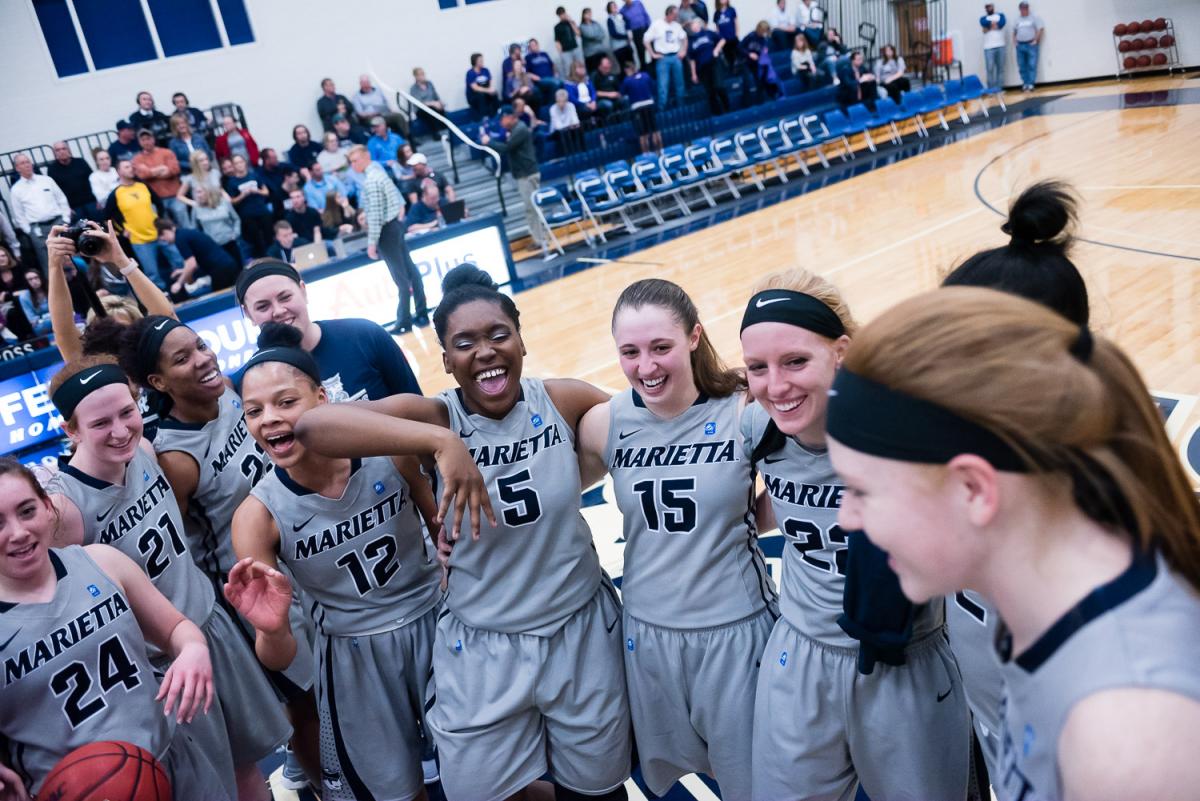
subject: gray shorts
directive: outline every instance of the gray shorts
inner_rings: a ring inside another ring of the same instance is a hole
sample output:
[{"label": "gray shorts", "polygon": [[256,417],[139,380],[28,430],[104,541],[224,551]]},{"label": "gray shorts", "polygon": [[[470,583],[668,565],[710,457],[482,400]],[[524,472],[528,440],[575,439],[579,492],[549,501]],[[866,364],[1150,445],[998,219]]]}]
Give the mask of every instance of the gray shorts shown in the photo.
[{"label": "gray shorts", "polygon": [[481,801],[506,798],[546,773],[558,784],[582,794],[603,794],[621,785],[630,776],[631,736],[622,657],[621,608],[609,583],[605,580],[590,601],[572,615],[551,637],[496,632],[470,627],[447,611],[439,618],[433,660],[437,696],[426,719],[439,753],[443,789],[449,801]]},{"label": "gray shorts", "polygon": [[203,629],[209,644],[216,693],[220,698],[230,750],[237,765],[254,763],[274,752],[276,748],[291,737],[292,728],[253,650],[239,629],[219,604],[214,609]]},{"label": "gray shorts", "polygon": [[[202,745],[192,735],[188,726],[178,726],[162,763],[171,783],[173,801],[234,801],[236,794],[231,764],[220,769],[209,759]],[[201,719],[198,715],[193,724]]]},{"label": "gray shorts", "polygon": [[382,633],[353,637],[317,635],[318,676],[317,682],[322,777],[321,798],[325,801],[362,801],[366,799],[409,801],[423,790],[421,759],[424,743],[420,723],[429,679],[437,611],[436,606],[406,625]]},{"label": "gray shorts", "polygon": [[654,626],[624,614],[625,672],[639,761],[647,786],[660,797],[683,775],[703,771],[717,781],[725,801],[744,801],[750,798],[754,701],[759,661],[777,615],[769,608],[755,615],[723,626],[694,630],[680,630]]},{"label": "gray shorts", "polygon": [[810,639],[782,618],[776,624],[763,653],[756,699],[753,741],[753,797],[762,801],[793,801],[797,799],[853,799],[859,782],[872,800],[919,799],[934,801],[966,798],[969,767],[969,716],[959,671],[942,629],[909,646],[905,666],[877,665],[870,676],[857,672],[857,649],[834,647]]}]

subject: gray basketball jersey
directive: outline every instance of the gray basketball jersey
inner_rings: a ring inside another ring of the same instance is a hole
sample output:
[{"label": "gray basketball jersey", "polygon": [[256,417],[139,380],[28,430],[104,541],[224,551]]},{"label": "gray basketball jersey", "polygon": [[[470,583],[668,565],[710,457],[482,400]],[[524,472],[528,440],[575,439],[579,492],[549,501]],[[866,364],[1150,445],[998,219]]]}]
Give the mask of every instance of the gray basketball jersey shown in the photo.
[{"label": "gray basketball jersey", "polygon": [[739,394],[712,400],[702,395],[688,410],[672,419],[664,421],[647,408],[638,394],[630,388],[610,400],[610,425],[603,457],[613,479],[617,506],[622,511],[625,541],[622,599],[627,613],[640,620],[669,628],[693,629],[717,626],[748,618],[777,600],[757,539],[754,511],[754,472],[740,435]]},{"label": "gray basketball jersey", "polygon": [[[847,545],[846,534],[836,523],[844,489],[833,468],[827,452],[807,449],[788,436],[782,449],[766,456],[755,465],[762,475],[777,523],[784,537],[780,611],[795,628],[819,642],[845,648],[857,648],[858,643],[841,629],[836,620],[842,615]],[[771,417],[758,403],[748,404],[743,414],[742,426],[748,452],[762,439]],[[912,637],[914,642],[943,625],[944,615],[941,604],[930,604],[917,616]]]},{"label": "gray basketball jersey", "polygon": [[[1010,801],[1054,801],[1064,797],[1057,757],[1058,740],[1069,713],[1076,703],[1097,692],[1118,688],[1164,689],[1200,702],[1200,595],[1161,558],[1137,556],[1126,572],[1086,596],[1025,651],[1002,664],[1007,693],[1001,704],[1002,757],[1000,775],[992,778],[998,798]],[[1002,621],[996,647],[1002,651],[1008,639]]]},{"label": "gray basketball jersey", "polygon": [[49,550],[57,581],[53,597],[48,603],[0,603],[0,661],[3,665],[3,679],[0,683],[0,741],[6,741],[8,762],[35,792],[54,765],[71,750],[97,741],[116,740],[132,741],[162,759],[173,735],[173,718],[165,717],[155,697],[160,687],[147,657],[147,644],[125,595],[80,546]]},{"label": "gray basketball jersey", "polygon": [[996,610],[978,594],[968,590],[946,597],[946,618],[951,646],[960,668],[969,707],[987,740],[983,745],[990,760],[999,756],[999,727],[998,714],[1004,683],[994,645],[998,621]]},{"label": "gray basketball jersey", "polygon": [[239,397],[232,389],[227,388],[219,401],[218,415],[214,420],[199,424],[184,423],[168,417],[161,420],[153,444],[157,453],[177,451],[190,455],[199,467],[199,482],[184,514],[184,524],[193,558],[213,581],[222,585],[236,561],[231,539],[231,524],[234,513],[253,487],[274,466],[261,448],[248,434]]},{"label": "gray basketball jersey", "polygon": [[273,470],[250,492],[269,509],[280,533],[279,556],[311,604],[314,621],[319,632],[335,636],[365,635],[390,630],[417,619],[436,604],[439,596],[440,568],[436,561],[436,549],[424,533],[407,483],[387,456],[352,460],[351,476],[340,498],[327,498],[299,485],[280,469]]},{"label": "gray basketball jersey", "polygon": [[522,394],[514,408],[500,421],[466,412],[458,389],[445,391],[437,397],[448,407],[451,428],[462,437],[486,482],[498,527],[484,520],[478,542],[468,532],[454,545],[446,605],[463,621],[472,627],[500,632],[549,635],[595,594],[602,576],[590,529],[580,513],[580,480],[574,432],[555,408],[541,379],[524,378],[521,382]]},{"label": "gray basketball jersey", "polygon": [[[63,494],[78,507],[83,521],[85,544],[99,543],[113,546],[134,560],[163,594],[181,613],[198,626],[204,626],[215,604],[214,587],[191,558],[176,499],[155,458],[139,447],[126,467],[124,486],[114,485],[86,474],[67,464],[62,466],[49,482],[47,492]],[[161,651],[150,645],[152,659],[161,656]]]}]

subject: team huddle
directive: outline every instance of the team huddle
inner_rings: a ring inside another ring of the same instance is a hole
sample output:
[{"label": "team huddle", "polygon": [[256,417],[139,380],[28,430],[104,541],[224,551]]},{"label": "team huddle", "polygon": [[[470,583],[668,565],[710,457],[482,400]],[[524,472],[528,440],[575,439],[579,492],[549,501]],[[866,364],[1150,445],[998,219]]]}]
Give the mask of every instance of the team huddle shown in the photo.
[{"label": "team huddle", "polygon": [[[694,771],[714,778],[724,799],[912,799],[955,801],[993,790],[1000,799],[1189,798],[1200,774],[1188,753],[1200,731],[1200,508],[1138,372],[1113,343],[1089,332],[1085,285],[1066,255],[1073,206],[1062,186],[1038,184],[1016,199],[1005,228],[1013,241],[962,263],[938,289],[906,300],[860,329],[837,287],[797,268],[766,276],[746,303],[739,336],[745,369],[724,365],[683,288],[659,278],[633,282],[615,302],[611,333],[629,388],[612,396],[581,380],[525,377],[519,309],[482,271],[465,264],[448,273],[432,322],[456,387],[429,398],[411,393],[333,404],[291,299],[306,291],[293,267],[266,259],[248,266],[236,289],[248,317],[259,299],[285,310],[260,323],[259,351],[228,381],[202,338],[172,316],[152,315],[110,329],[110,343],[65,365],[49,386],[74,451],[44,484],[12,459],[0,463],[0,800],[31,798],[63,755],[92,741],[129,740],[163,763],[177,799],[267,799],[258,762],[287,741],[325,801],[425,798],[424,760],[434,755],[447,799],[621,799],[635,762],[655,795]],[[626,545],[619,593],[600,566],[580,492],[609,475]],[[778,527],[786,540],[778,594],[757,539]],[[155,394],[158,424],[148,439],[137,393]]]}]

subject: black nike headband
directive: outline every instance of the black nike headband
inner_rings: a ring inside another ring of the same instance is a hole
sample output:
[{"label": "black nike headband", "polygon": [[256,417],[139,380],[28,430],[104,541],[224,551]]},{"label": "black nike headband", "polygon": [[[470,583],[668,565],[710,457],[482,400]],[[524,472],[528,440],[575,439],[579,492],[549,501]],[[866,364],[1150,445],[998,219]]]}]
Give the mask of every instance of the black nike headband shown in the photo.
[{"label": "black nike headband", "polygon": [[291,279],[299,284],[302,280],[299,272],[292,265],[277,259],[261,259],[254,262],[243,270],[238,276],[235,285],[235,294],[239,304],[244,306],[246,293],[252,284],[263,278],[273,275],[281,275]]},{"label": "black nike headband", "polygon": [[128,387],[128,379],[123,371],[115,364],[104,363],[79,371],[66,380],[52,395],[51,400],[61,416],[63,420],[70,420],[79,403],[89,395],[101,388],[111,384],[122,384]]},{"label": "black nike headband", "polygon": [[264,348],[255,353],[233,377],[234,388],[240,396],[245,375],[252,368],[264,363],[277,362],[287,364],[301,371],[313,380],[317,386],[321,386],[320,372],[314,358],[308,351],[298,348],[280,346]]},{"label": "black nike headband", "polygon": [[758,293],[750,298],[743,316],[740,332],[755,324],[765,322],[778,322],[803,328],[831,339],[836,339],[845,334],[845,327],[836,313],[822,301],[808,294],[786,289],[769,289]]},{"label": "black nike headband", "polygon": [[858,375],[842,367],[837,373],[830,394],[827,413],[827,431],[830,436],[851,449],[882,458],[926,464],[944,464],[960,454],[969,453],[982,457],[998,470],[1027,473],[1029,468],[1018,452],[994,432],[939,405],[910,396]]},{"label": "black nike headband", "polygon": [[177,328],[187,326],[173,318],[160,315],[154,315],[146,318],[147,322],[140,335],[137,343],[136,356],[138,366],[145,375],[158,372],[158,358],[163,342],[168,334]]}]

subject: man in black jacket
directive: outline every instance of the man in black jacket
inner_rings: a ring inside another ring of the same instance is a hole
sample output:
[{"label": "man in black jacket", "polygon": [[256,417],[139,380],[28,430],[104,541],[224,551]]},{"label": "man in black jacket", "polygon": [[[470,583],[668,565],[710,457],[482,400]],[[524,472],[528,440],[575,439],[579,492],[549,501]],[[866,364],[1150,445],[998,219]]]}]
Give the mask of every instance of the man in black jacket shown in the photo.
[{"label": "man in black jacket", "polygon": [[157,145],[165,147],[170,137],[170,124],[168,116],[156,109],[153,97],[148,91],[142,91],[137,94],[137,109],[129,116],[129,122],[135,130],[148,129],[153,133]]},{"label": "man in black jacket", "polygon": [[46,174],[61,188],[76,219],[95,219],[98,212],[92,192],[89,179],[92,170],[85,160],[72,156],[69,147],[65,141],[59,141],[51,145],[56,159],[47,166]]}]

